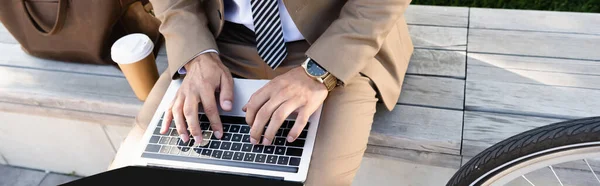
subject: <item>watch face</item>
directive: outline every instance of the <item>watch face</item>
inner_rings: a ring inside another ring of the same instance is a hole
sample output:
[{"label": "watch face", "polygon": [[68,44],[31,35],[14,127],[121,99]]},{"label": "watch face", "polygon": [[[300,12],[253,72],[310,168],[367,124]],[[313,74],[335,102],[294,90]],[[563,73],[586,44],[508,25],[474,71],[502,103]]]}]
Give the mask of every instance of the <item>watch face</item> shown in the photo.
[{"label": "watch face", "polygon": [[309,61],[307,64],[307,69],[308,73],[314,76],[322,76],[326,74],[326,71],[320,67],[315,63],[313,61]]}]

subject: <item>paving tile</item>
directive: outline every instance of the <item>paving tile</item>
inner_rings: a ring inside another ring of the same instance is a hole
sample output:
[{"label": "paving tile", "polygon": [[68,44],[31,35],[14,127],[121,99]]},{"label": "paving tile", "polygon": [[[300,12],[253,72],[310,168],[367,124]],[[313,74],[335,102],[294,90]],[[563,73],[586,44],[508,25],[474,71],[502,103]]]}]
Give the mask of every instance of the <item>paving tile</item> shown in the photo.
[{"label": "paving tile", "polygon": [[366,154],[363,160],[353,183],[353,186],[422,186],[434,186],[445,185],[448,180],[450,179],[457,169],[432,166],[428,165],[419,164],[394,158],[376,155],[370,155]]},{"label": "paving tile", "polygon": [[[41,169],[66,174],[74,172],[79,175],[85,176],[98,173],[107,169],[115,153],[110,144],[110,142],[100,125],[94,123],[76,120],[72,120],[41,116],[18,113],[12,113],[0,112],[0,117],[4,121],[14,123],[11,125],[6,125],[0,124],[0,140],[2,143],[0,150],[5,158],[11,165],[36,169]],[[23,133],[27,135],[24,141]]]},{"label": "paving tile", "polygon": [[36,171],[28,169],[21,168],[8,166],[4,165],[0,165],[0,186],[37,186],[41,182],[45,175],[45,173],[41,171]]},{"label": "paving tile", "polygon": [[108,136],[115,150],[115,154],[119,148],[124,139],[126,138],[129,132],[132,128],[132,126],[112,125],[103,125],[104,129]]},{"label": "paving tile", "polygon": [[39,185],[40,186],[54,186],[62,184],[68,183],[75,180],[82,178],[80,177],[72,176],[60,174],[52,173],[50,173],[43,179]]}]

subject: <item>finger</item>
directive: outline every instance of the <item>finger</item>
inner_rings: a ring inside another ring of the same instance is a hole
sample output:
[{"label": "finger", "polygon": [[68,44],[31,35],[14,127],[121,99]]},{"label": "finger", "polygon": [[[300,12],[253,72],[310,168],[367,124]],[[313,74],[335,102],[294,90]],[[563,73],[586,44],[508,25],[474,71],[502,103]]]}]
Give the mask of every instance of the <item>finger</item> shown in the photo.
[{"label": "finger", "polygon": [[256,144],[259,142],[263,133],[266,123],[270,120],[273,113],[284,101],[286,100],[280,97],[273,97],[273,98],[265,103],[259,110],[256,116],[250,131],[251,139],[251,143]]},{"label": "finger", "polygon": [[264,145],[270,145],[275,136],[275,135],[287,117],[298,108],[302,106],[300,101],[296,99],[291,99],[293,100],[288,100],[281,104],[273,114],[269,123],[267,130],[265,131],[262,143]]},{"label": "finger", "polygon": [[258,111],[268,100],[270,96],[270,90],[273,89],[266,86],[265,86],[254,93],[250,98],[247,104],[244,106],[246,114],[246,121],[248,125],[252,127],[255,119],[255,117]]},{"label": "finger", "polygon": [[173,100],[167,110],[166,110],[163,118],[163,122],[161,126],[160,134],[165,134],[170,130],[168,130],[170,126],[173,119],[172,111],[171,110],[173,106],[174,100]]},{"label": "finger", "polygon": [[287,137],[286,138],[287,141],[291,143],[292,142],[296,140],[306,125],[310,116],[314,111],[310,111],[306,107],[302,109],[301,108],[298,114],[294,124]]},{"label": "finger", "polygon": [[202,141],[202,132],[200,126],[198,115],[198,108],[199,98],[196,96],[188,95],[185,100],[183,108],[183,112],[187,122],[187,125],[191,134],[194,139],[196,144],[200,144]]},{"label": "finger", "polygon": [[213,129],[214,133],[213,133],[216,137],[220,139],[222,134],[223,134],[221,121],[216,103],[214,88],[207,87],[203,87],[200,92],[201,98],[200,98],[203,106],[204,112],[211,124],[211,128]]},{"label": "finger", "polygon": [[176,128],[179,134],[180,134],[180,138],[186,143],[189,139],[189,134],[188,134],[186,125],[183,113],[183,106],[185,98],[186,97],[182,94],[176,97],[176,99],[172,109],[173,117],[175,121]]},{"label": "finger", "polygon": [[230,74],[225,74],[225,73],[221,75],[220,94],[220,98],[221,108],[226,111],[231,111],[232,107],[233,95],[233,80]]}]

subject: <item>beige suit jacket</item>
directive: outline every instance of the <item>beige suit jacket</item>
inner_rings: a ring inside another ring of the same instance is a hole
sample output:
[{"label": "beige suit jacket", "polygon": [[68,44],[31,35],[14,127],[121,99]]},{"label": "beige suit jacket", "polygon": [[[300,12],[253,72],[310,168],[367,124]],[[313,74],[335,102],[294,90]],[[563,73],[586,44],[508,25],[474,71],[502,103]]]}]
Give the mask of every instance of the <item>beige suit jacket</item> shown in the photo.
[{"label": "beige suit jacket", "polygon": [[[401,87],[408,64],[413,51],[413,45],[409,35],[404,13],[412,0],[283,0],[293,21],[310,46],[306,54],[343,82],[347,82],[353,77],[361,73],[369,77],[375,84],[384,103],[389,110],[393,109],[400,95]],[[200,52],[209,49],[218,49],[215,39],[220,34],[222,27],[225,22],[223,12],[224,7],[223,0],[149,0],[153,5],[155,14],[162,23],[159,31],[164,35],[169,64],[169,73],[173,79],[179,78],[178,70]]]}]

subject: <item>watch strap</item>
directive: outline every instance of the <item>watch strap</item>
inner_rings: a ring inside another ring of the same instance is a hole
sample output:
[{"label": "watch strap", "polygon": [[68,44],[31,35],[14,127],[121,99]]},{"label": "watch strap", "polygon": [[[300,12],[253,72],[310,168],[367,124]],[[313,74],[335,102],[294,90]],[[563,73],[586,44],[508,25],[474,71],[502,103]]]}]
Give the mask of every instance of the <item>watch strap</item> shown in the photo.
[{"label": "watch strap", "polygon": [[336,78],[330,73],[328,73],[323,79],[323,83],[327,88],[328,91],[330,91],[334,89],[337,85],[337,78]]}]

